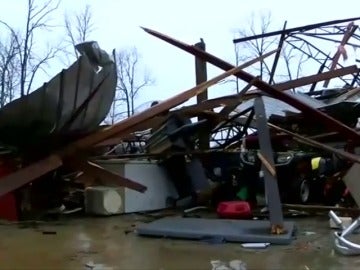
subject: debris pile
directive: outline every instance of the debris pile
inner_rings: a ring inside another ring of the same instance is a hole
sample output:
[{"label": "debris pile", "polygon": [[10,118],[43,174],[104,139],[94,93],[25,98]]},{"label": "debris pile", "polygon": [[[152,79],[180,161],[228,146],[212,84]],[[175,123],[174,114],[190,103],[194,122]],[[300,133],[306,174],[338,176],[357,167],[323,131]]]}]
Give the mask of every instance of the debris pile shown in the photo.
[{"label": "debris pile", "polygon": [[[218,209],[218,216],[236,218],[267,217],[269,232],[276,235],[292,235],[283,219],[287,209],[303,211],[342,210],[350,214],[358,211],[360,188],[356,178],[360,161],[359,150],[360,134],[358,130],[360,81],[356,55],[353,64],[347,66],[349,48],[357,49],[360,45],[360,37],[357,23],[360,17],[321,23],[236,39],[235,43],[278,36],[276,48],[236,67],[205,51],[204,43],[190,45],[148,28],[142,28],[145,32],[194,56],[196,60],[196,86],[162,102],[154,102],[151,107],[111,126],[99,126],[108,111],[114,96],[116,77],[114,63],[102,52],[89,51],[87,46],[83,45],[81,58],[33,94],[12,102],[0,110],[0,140],[6,150],[2,157],[4,170],[0,183],[0,196],[18,193],[23,211],[42,205],[60,207],[66,202],[74,208],[83,207],[84,191],[89,186],[107,186],[97,189],[98,203],[104,203],[101,211],[112,213],[154,210],[167,207],[195,207],[203,205]],[[310,62],[318,71],[314,74],[299,75],[285,81],[277,72],[283,72],[277,65],[285,47],[297,52],[297,56]],[[208,88],[233,75],[245,85],[236,94],[208,99]],[[244,71],[259,63],[273,61],[269,79]],[[224,70],[221,74],[207,81],[205,62]],[[198,97],[195,105],[178,107],[193,97]],[[338,50],[332,55],[326,51],[335,44]],[[52,196],[38,196],[33,194],[49,194],[52,189]],[[161,198],[161,202],[153,205],[155,198]],[[93,71],[99,66],[103,66],[100,72]],[[24,106],[33,113],[24,113]],[[67,77],[77,77],[70,83]],[[148,178],[163,179],[156,182]],[[133,206],[143,200],[141,205]]]}]

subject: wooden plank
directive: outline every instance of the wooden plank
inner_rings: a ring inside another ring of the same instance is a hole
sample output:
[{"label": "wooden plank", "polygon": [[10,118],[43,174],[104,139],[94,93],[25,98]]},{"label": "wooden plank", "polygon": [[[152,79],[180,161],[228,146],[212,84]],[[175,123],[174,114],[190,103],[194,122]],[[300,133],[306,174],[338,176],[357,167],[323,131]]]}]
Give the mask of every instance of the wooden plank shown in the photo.
[{"label": "wooden plank", "polygon": [[279,90],[283,91],[308,85],[313,83],[322,81],[347,75],[352,74],[359,71],[359,70],[356,65],[351,65],[353,66],[350,66],[334,70],[308,76],[282,83],[275,84],[274,87],[275,87]]},{"label": "wooden plank", "polygon": [[166,120],[166,116],[157,116],[148,121],[139,124],[135,126],[130,130],[128,130],[127,134],[120,135],[112,137],[108,139],[97,144],[96,143],[96,147],[105,146],[116,145],[121,143],[128,138],[128,135],[132,132],[141,131],[146,130],[152,128],[156,129],[158,127]]},{"label": "wooden plank", "polygon": [[[254,85],[264,92],[276,99],[280,100],[294,107],[302,112],[308,117],[312,117],[316,121],[322,122],[326,128],[332,131],[338,131],[344,138],[358,142],[360,139],[360,134],[359,134],[351,128],[345,125],[339,121],[321,111],[300,100],[289,94],[279,90],[275,87],[259,79],[254,82]],[[233,68],[233,65],[225,61],[224,60],[206,52],[199,50],[194,47],[156,31],[146,28],[142,28],[148,33],[166,42],[202,59],[224,70],[228,70]],[[249,83],[256,78],[255,77],[241,69],[235,76]]]},{"label": "wooden plank", "polygon": [[131,116],[108,128],[81,139],[70,145],[63,150],[60,155],[67,155],[72,154],[79,149],[83,149],[99,143],[114,136],[120,136],[133,127],[165,112],[185,102],[191,98],[198,95],[211,86],[226,78],[239,72],[243,69],[267,57],[276,52],[275,50],[247,62],[237,67],[232,68],[208,81],[203,83],[168,99],[138,114]]},{"label": "wooden plank", "polygon": [[[301,78],[285,82],[272,85],[274,87],[278,90],[283,91],[304,86],[329,79],[335,78],[347,75],[352,74],[359,71],[359,70],[356,65],[346,67],[326,72],[321,73],[308,76],[302,77]],[[260,93],[259,89],[255,89],[247,92],[248,95]]]},{"label": "wooden plank", "polygon": [[134,181],[117,174],[116,174],[105,169],[99,165],[92,162],[87,161],[83,161],[76,164],[76,167],[86,175],[88,175],[93,178],[98,179],[103,183],[110,186],[123,186],[127,188],[135,190],[142,193],[146,191],[147,187]]},{"label": "wooden plank", "polygon": [[50,156],[42,160],[36,162],[31,165],[21,169],[13,173],[3,177],[1,177],[0,182],[0,197],[34,180],[51,171],[56,169],[62,165],[62,161],[60,157],[56,155],[50,155]]},{"label": "wooden plank", "polygon": [[279,131],[287,134],[291,136],[296,139],[299,143],[301,143],[330,152],[330,153],[334,153],[344,158],[353,162],[360,163],[360,157],[357,155],[347,152],[343,150],[334,148],[328,145],[320,143],[312,139],[304,137],[300,135],[284,129],[273,124],[269,123],[268,122],[268,126]]},{"label": "wooden plank", "polygon": [[258,158],[259,158],[262,163],[271,174],[271,175],[275,177],[276,176],[276,172],[275,167],[272,166],[269,161],[267,161],[265,157],[260,153],[257,153]]},{"label": "wooden plank", "polygon": [[[62,165],[62,158],[79,153],[84,149],[94,145],[112,137],[115,135],[121,136],[127,134],[132,131],[132,128],[153,118],[186,101],[192,97],[197,95],[209,87],[229,76],[234,74],[245,67],[241,66],[229,70],[217,76],[212,79],[186,91],[154,106],[138,114],[136,114],[108,128],[99,131],[75,142],[70,144],[63,149],[53,154],[41,161],[36,162],[9,175],[1,179],[0,192],[3,195],[59,167]],[[107,172],[107,176],[114,180],[116,176],[111,176],[111,174]],[[95,171],[92,166],[87,166],[86,169],[91,169]],[[119,182],[122,179],[116,178]],[[96,172],[100,173],[99,168]]]},{"label": "wooden plank", "polygon": [[[207,81],[207,65],[206,61],[203,61],[202,59],[195,57],[195,69],[196,85],[198,85],[202,83]],[[210,143],[209,139],[210,137],[209,132],[208,130],[204,128],[199,131],[199,147],[202,149],[207,149],[210,147]],[[207,100],[208,100],[208,89],[205,89],[201,94],[197,95],[197,104],[199,104]],[[195,44],[194,46],[198,48],[199,49],[206,51],[206,46],[203,40],[201,38],[201,42]],[[203,116],[198,116],[198,121],[204,120]]]}]

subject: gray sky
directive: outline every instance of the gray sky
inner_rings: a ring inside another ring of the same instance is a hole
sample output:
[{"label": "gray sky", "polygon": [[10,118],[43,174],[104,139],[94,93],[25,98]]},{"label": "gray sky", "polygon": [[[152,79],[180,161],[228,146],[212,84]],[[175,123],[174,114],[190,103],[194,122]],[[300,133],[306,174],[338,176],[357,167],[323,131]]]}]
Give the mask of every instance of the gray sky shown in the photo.
[{"label": "gray sky", "polygon": [[[92,39],[98,41],[100,46],[109,52],[114,48],[118,48],[135,45],[142,54],[143,62],[156,79],[156,85],[143,90],[141,97],[137,101],[137,105],[149,100],[164,99],[194,86],[194,61],[193,57],[143,32],[138,26],[143,26],[154,29],[191,44],[198,42],[201,36],[205,41],[208,51],[229,61],[234,63],[234,56],[232,39],[234,38],[234,29],[247,25],[252,12],[270,11],[273,17],[275,30],[281,29],[284,20],[288,21],[288,27],[292,27],[329,20],[359,16],[358,0],[338,1],[316,1],[304,0],[300,1],[260,0],[247,1],[231,0],[216,1],[212,0],[184,0],[180,1],[158,0],[134,0],[130,1],[116,0],[63,0],[60,8],[54,16],[54,21],[58,24],[63,23],[63,13],[81,10],[87,4],[91,4],[96,30],[92,35]],[[19,26],[24,23],[25,17],[26,0],[0,0],[0,18],[10,24]],[[55,28],[51,35],[39,35],[39,42],[57,42],[63,38],[63,31],[59,28]],[[210,97],[231,93],[232,89],[223,86],[219,86],[209,90]],[[52,69],[54,74],[60,71],[64,66],[55,63]],[[217,75],[220,71],[209,66],[209,77]],[[39,80],[38,85],[43,84]]]}]

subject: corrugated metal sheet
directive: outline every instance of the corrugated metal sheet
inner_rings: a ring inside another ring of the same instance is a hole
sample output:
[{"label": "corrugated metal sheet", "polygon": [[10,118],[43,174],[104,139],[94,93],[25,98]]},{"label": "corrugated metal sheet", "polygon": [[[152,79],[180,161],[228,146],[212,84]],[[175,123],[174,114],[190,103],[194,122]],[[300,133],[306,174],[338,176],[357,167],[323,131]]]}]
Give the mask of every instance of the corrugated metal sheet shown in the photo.
[{"label": "corrugated metal sheet", "polygon": [[[273,115],[285,116],[285,112],[300,113],[300,111],[289,105],[283,102],[276,99],[269,97],[265,96],[263,97],[265,108],[266,114],[268,118]],[[319,100],[312,98],[307,95],[300,93],[293,94],[289,91],[285,91],[290,95],[299,100],[309,105],[314,108],[320,108],[326,106],[326,104]],[[250,107],[254,105],[254,98],[241,104],[235,109],[234,113],[243,111]]]}]

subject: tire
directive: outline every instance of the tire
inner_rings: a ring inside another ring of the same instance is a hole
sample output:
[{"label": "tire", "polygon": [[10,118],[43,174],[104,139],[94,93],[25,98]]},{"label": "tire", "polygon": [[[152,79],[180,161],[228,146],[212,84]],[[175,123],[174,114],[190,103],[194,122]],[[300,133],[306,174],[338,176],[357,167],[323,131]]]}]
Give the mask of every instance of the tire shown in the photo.
[{"label": "tire", "polygon": [[310,198],[310,186],[307,180],[303,179],[300,184],[299,191],[300,195],[299,193],[300,202],[303,204],[305,204],[309,202]]},{"label": "tire", "polygon": [[309,203],[311,195],[311,188],[308,180],[307,180],[303,178],[297,178],[291,185],[288,199],[290,203],[302,204],[306,204]]}]

